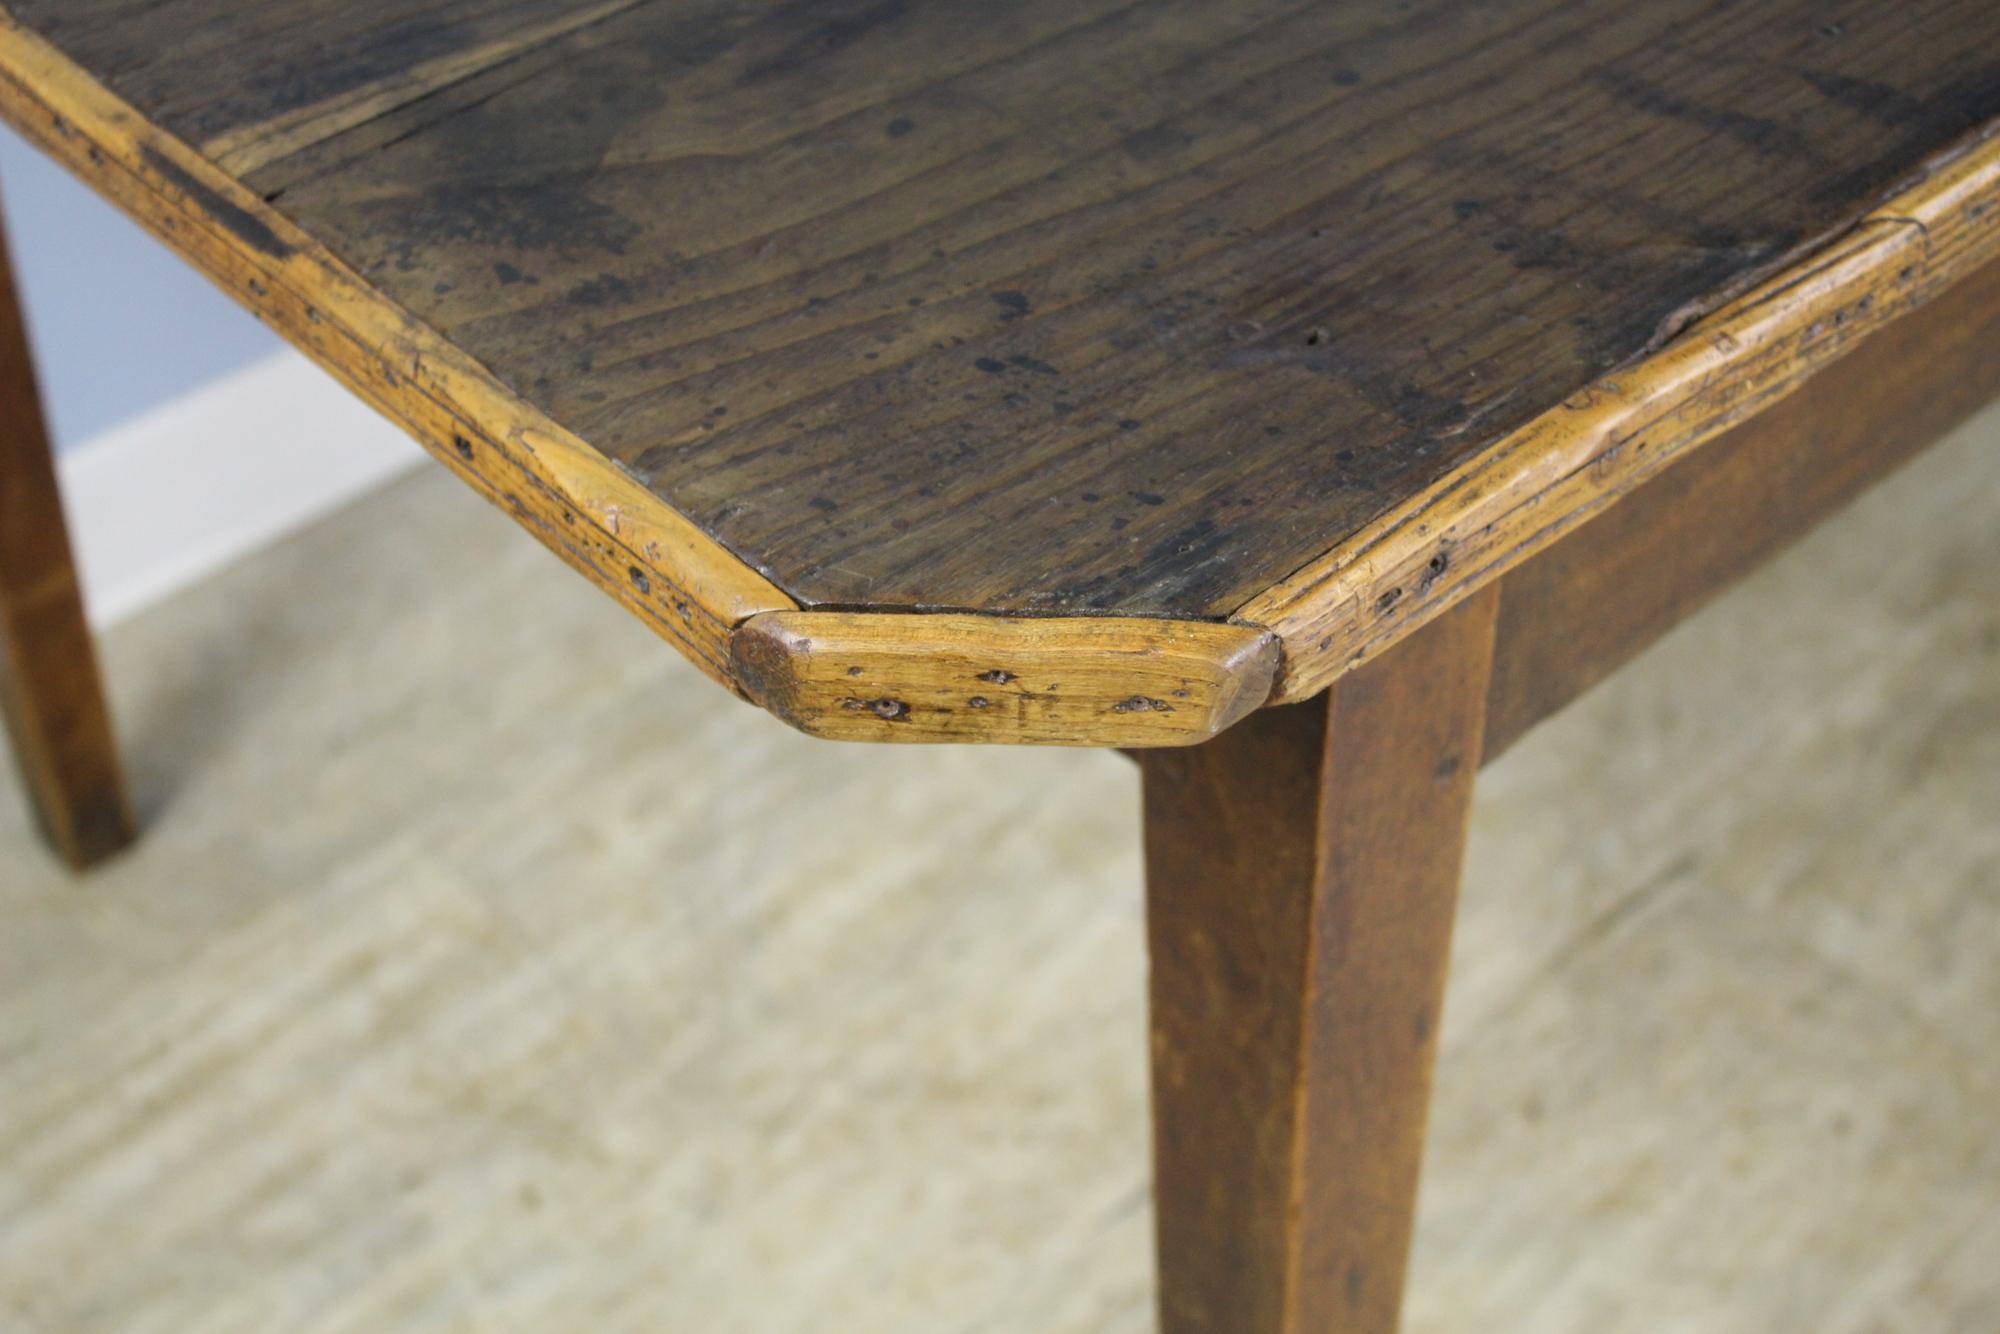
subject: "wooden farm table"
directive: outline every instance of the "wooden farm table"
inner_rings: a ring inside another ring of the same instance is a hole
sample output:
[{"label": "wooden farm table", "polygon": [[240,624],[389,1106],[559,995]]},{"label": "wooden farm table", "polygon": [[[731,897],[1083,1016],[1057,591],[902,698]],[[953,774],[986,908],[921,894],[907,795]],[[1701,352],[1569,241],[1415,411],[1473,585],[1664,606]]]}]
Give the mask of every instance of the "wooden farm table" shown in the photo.
[{"label": "wooden farm table", "polygon": [[[1479,764],[2000,389],[2000,7],[1990,0],[1359,3],[1066,0],[8,0],[0,16],[0,112],[299,346],[722,685],[813,735],[846,740],[1019,742],[1131,748],[1144,766],[1161,1317],[1167,1331],[1391,1331],[1397,1319],[1467,805]],[[54,841],[80,865],[130,836],[16,313],[0,310],[0,592],[15,743]]]}]

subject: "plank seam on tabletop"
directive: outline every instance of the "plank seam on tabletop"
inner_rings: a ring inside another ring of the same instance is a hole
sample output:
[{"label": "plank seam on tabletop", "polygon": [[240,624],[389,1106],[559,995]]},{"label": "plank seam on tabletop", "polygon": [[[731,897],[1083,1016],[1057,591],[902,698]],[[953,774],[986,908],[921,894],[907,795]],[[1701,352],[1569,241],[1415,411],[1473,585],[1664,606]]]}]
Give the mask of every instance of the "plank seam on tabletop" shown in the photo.
[{"label": "plank seam on tabletop", "polygon": [[2000,255],[2000,123],[1988,125],[1924,166],[1848,231],[1690,326],[1653,354],[1593,382],[1240,606],[1229,621],[1277,635],[1282,651],[1273,704],[1307,698],[1601,511],[1678,458],[1791,392],[1870,333]]},{"label": "plank seam on tabletop", "polygon": [[590,9],[529,25],[525,30],[449,56],[421,62],[407,70],[266,119],[207,138],[198,145],[199,151],[219,168],[238,177],[393,112],[406,105],[529,54],[560,39],[593,26],[639,6],[647,0],[604,0]]}]

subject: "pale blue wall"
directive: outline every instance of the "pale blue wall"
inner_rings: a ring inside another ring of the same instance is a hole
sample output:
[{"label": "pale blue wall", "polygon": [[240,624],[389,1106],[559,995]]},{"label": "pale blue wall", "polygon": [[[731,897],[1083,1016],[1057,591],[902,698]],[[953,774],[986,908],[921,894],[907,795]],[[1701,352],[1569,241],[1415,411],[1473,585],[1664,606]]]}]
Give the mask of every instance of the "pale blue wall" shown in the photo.
[{"label": "pale blue wall", "polygon": [[231,370],[280,350],[280,340],[182,261],[18,136],[0,126],[0,190],[47,408],[58,449],[66,448]]}]

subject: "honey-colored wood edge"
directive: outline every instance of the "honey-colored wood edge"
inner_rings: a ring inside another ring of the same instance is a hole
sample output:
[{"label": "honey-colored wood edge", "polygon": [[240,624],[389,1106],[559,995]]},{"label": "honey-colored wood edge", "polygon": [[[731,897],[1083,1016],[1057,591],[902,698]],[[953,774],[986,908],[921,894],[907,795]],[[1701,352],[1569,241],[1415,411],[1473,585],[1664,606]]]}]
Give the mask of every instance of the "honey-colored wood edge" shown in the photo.
[{"label": "honey-colored wood edge", "polygon": [[1483,755],[1490,761],[1544,718],[1554,715],[1718,595],[2000,397],[2000,260],[1996,260],[1861,344],[1830,373],[1818,375],[1795,394],[1709,443],[1499,581],[1501,603]]},{"label": "honey-colored wood edge", "polygon": [[[512,393],[482,366],[380,293],[274,208],[200,153],[158,128],[0,6],[0,115],[141,223],[372,405],[402,425],[435,456],[650,625],[712,677],[812,734],[850,739],[1008,742],[1142,747],[1197,742],[1264,702],[1274,672],[1275,648],[1262,633],[1225,625],[1136,619],[1050,621],[979,615],[799,613],[790,597],[575,436]],[[886,718],[872,702],[904,698],[908,715]],[[842,680],[824,679],[828,653],[838,649]],[[1005,672],[1004,684],[972,679],[979,672]],[[858,664],[867,688],[844,674]]]},{"label": "honey-colored wood edge", "polygon": [[1231,621],[1270,631],[1280,639],[1282,658],[1273,704],[1306,699],[1609,506],[1683,455],[1792,392],[1872,332],[1920,305],[2000,253],[2000,127],[1995,125],[1945,155],[1839,239],[1697,322],[1656,353],[1583,389],[1239,608]]},{"label": "honey-colored wood edge", "polygon": [[0,116],[78,174],[372,405],[403,426],[436,457],[646,622],[716,680],[730,685],[728,639],[733,627],[753,614],[795,605],[788,596],[577,438],[513,394],[476,362],[385,297],[266,203],[177,139],[164,133],[0,7]]},{"label": "honey-colored wood edge", "polygon": [[765,613],[746,622],[734,639],[738,677],[752,698],[803,732],[829,739],[904,742],[1007,742],[1144,748],[1198,743],[1258,708],[1268,695],[1278,656],[1271,636],[1239,626],[1126,618],[1008,618],[980,615],[817,612]]}]

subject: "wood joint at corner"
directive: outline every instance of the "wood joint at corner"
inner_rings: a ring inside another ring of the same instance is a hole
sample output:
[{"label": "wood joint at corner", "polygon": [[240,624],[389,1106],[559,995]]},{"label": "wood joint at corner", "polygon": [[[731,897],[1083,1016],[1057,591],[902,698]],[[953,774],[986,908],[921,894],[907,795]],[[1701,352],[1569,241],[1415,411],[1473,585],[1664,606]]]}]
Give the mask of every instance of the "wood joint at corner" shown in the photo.
[{"label": "wood joint at corner", "polygon": [[983,614],[807,611],[762,612],[737,627],[730,644],[734,676],[753,700],[798,729],[822,738],[884,742],[982,742],[1139,748],[1196,744],[1215,735],[1266,702],[1276,675],[1278,647],[1275,637],[1249,626],[1135,618],[1030,618]]}]

